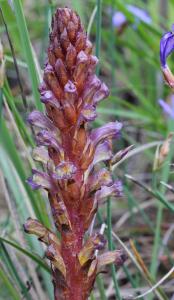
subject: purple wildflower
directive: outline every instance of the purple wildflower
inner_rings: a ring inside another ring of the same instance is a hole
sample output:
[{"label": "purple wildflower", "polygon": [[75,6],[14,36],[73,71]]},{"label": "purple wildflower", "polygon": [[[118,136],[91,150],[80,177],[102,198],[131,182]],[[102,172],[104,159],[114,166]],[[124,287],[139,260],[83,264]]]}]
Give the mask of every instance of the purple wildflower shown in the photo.
[{"label": "purple wildflower", "polygon": [[161,39],[160,44],[160,60],[161,66],[163,73],[164,78],[167,84],[172,88],[174,87],[174,76],[171,71],[167,64],[167,59],[170,54],[174,51],[174,32],[173,34],[174,24],[172,27],[172,31],[170,32],[165,33]]},{"label": "purple wildflower", "polygon": [[173,119],[174,119],[174,95],[172,95],[170,101],[170,103],[168,103],[162,99],[159,99],[158,102],[159,104],[162,108],[165,115]]},{"label": "purple wildflower", "polygon": [[[142,21],[143,22],[147,24],[149,24],[153,21],[152,20],[148,13],[144,10],[136,6],[132,5],[127,5],[126,7],[129,12],[135,17],[135,23]],[[126,24],[127,23],[127,19],[123,12],[119,12],[121,11],[116,11],[113,15],[112,19],[112,23],[115,28],[120,28]]]},{"label": "purple wildflower", "polygon": [[[89,123],[97,118],[96,109],[98,102],[110,95],[107,87],[95,74],[95,67],[99,60],[92,53],[92,46],[84,30],[78,15],[68,8],[63,9],[57,9],[52,21],[52,27],[47,61],[44,69],[43,82],[40,87],[41,101],[45,104],[46,114],[36,111],[30,114],[28,120],[31,125],[37,127],[36,137],[37,147],[33,152],[34,159],[44,163],[44,173],[33,169],[33,176],[27,181],[33,189],[43,188],[47,191],[55,226],[61,236],[60,240],[56,239],[56,235],[46,228],[36,220],[29,219],[24,227],[27,232],[35,235],[47,246],[45,255],[50,261],[54,287],[55,300],[61,299],[72,300],[88,299],[101,265],[123,261],[117,251],[108,252],[104,262],[96,255],[96,251],[101,249],[106,245],[102,235],[97,234],[90,237],[86,235],[99,205],[110,196],[119,197],[122,193],[122,186],[120,181],[113,181],[110,168],[112,157],[112,139],[118,137],[122,124],[118,122],[111,122],[99,128],[91,130]],[[105,164],[104,168],[94,167],[101,162]]]}]

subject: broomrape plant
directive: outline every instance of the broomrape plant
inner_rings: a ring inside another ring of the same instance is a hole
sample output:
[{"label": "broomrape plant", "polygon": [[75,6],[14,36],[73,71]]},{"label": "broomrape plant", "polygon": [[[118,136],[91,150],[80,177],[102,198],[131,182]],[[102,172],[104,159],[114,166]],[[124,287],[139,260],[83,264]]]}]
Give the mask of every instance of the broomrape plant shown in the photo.
[{"label": "broomrape plant", "polygon": [[[27,233],[34,234],[46,245],[46,257],[50,260],[54,287],[55,300],[67,299],[76,300],[87,299],[93,287],[96,276],[106,264],[114,263],[119,266],[124,263],[126,257],[122,250],[110,251],[97,256],[98,250],[104,249],[105,243],[103,235],[97,233],[90,236],[86,234],[97,211],[98,206],[109,196],[122,196],[122,186],[119,180],[113,181],[109,168],[115,161],[112,151],[111,139],[118,137],[122,124],[118,122],[111,122],[99,128],[90,130],[88,124],[96,118],[96,106],[98,102],[107,97],[109,93],[107,86],[95,75],[95,69],[98,59],[92,53],[92,44],[88,39],[77,14],[68,8],[57,9],[52,21],[52,30],[50,34],[50,42],[48,50],[48,57],[44,69],[43,82],[40,87],[41,101],[45,104],[46,114],[34,110],[28,117],[29,123],[39,129],[36,134],[36,141],[38,146],[33,153],[34,159],[43,163],[45,172],[33,170],[33,176],[27,180],[33,189],[43,188],[47,191],[55,226],[61,237],[60,240],[56,234],[43,226],[39,221],[29,218],[23,227]],[[105,162],[106,167],[101,169],[97,166],[101,162]],[[125,153],[120,153],[120,160]]]}]

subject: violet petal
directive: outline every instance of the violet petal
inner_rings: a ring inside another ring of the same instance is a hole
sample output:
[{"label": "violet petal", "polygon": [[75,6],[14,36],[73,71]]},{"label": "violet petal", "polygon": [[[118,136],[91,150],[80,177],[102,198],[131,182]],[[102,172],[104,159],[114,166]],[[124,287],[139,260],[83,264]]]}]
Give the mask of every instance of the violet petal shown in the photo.
[{"label": "violet petal", "polygon": [[158,102],[162,108],[164,113],[170,117],[174,119],[174,109],[172,109],[172,107],[168,103],[161,99],[159,99]]},{"label": "violet petal", "polygon": [[28,184],[32,187],[31,188],[35,190],[36,189],[42,188],[47,189],[51,189],[52,186],[51,181],[49,175],[43,172],[36,170],[32,170],[33,176],[27,179],[29,180],[27,180]]},{"label": "violet petal", "polygon": [[105,83],[102,83],[101,86],[98,91],[94,94],[93,99],[94,104],[95,104],[104,99],[108,97],[109,95],[109,90]]},{"label": "violet petal", "polygon": [[91,175],[88,180],[88,183],[87,183],[90,189],[90,192],[96,190],[100,189],[102,185],[103,186],[108,186],[112,184],[113,182],[111,175],[111,174],[107,169],[103,168],[102,169],[98,171],[98,172]]},{"label": "violet petal", "polygon": [[44,115],[44,114],[39,111],[35,111],[37,110],[33,111],[28,117],[28,122],[32,125],[45,129],[49,129],[48,130],[56,132],[56,128],[49,118]]},{"label": "violet petal", "polygon": [[166,62],[167,58],[174,50],[174,33],[172,32],[168,32],[166,33],[165,33],[161,39],[160,44],[160,60],[162,68],[165,68],[166,66]]},{"label": "violet petal", "polygon": [[54,178],[59,180],[60,179],[68,179],[72,178],[72,175],[76,172],[77,168],[75,167],[73,163],[64,161],[62,162],[58,165],[57,165],[55,169],[55,173],[53,175]]},{"label": "violet petal", "polygon": [[86,104],[81,111],[81,114],[80,115],[83,120],[88,121],[94,121],[97,115],[96,110],[96,108],[92,105]]},{"label": "violet petal", "polygon": [[101,82],[96,75],[93,75],[89,77],[87,82],[86,83],[86,87],[83,93],[82,98],[85,103],[90,103],[92,102],[92,98],[95,93],[97,92],[101,85]]},{"label": "violet petal", "polygon": [[102,186],[102,188],[95,193],[95,199],[98,201],[100,201],[109,197],[110,196],[121,197],[123,192],[123,188],[122,183],[120,180],[116,180],[112,186]]},{"label": "violet petal", "polygon": [[45,164],[47,164],[47,163],[49,159],[48,150],[43,146],[39,146],[41,147],[36,147],[33,151],[32,156],[34,160],[41,162]]},{"label": "violet petal", "polygon": [[63,155],[64,152],[63,151],[62,147],[59,143],[55,137],[53,133],[45,130],[42,130],[37,134],[36,139],[38,145],[50,146],[56,150],[56,151],[62,155]]},{"label": "violet petal", "polygon": [[95,129],[93,129],[91,133],[90,138],[94,145],[95,146],[99,143],[103,141],[105,139],[114,137],[118,136],[118,134],[120,131],[122,127],[122,123],[115,121],[117,122],[111,122],[107,124],[102,126],[102,127]]},{"label": "violet petal", "polygon": [[48,91],[42,91],[41,94],[41,101],[45,104],[50,104],[54,107],[58,109],[60,109],[60,105],[58,101],[54,95],[51,90],[46,90]]},{"label": "violet petal", "polygon": [[95,154],[94,156],[93,165],[94,165],[102,161],[106,161],[111,159],[112,157],[112,153],[110,143],[107,141],[102,142],[104,143],[99,144],[96,148]]}]

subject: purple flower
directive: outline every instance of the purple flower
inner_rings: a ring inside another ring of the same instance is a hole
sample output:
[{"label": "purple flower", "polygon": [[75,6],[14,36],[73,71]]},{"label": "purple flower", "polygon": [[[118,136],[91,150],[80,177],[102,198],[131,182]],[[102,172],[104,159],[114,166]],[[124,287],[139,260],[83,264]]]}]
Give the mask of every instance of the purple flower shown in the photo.
[{"label": "purple flower", "polygon": [[29,178],[28,179],[27,181],[29,185],[30,185],[33,190],[37,190],[38,189],[43,188],[47,190],[51,189],[52,188],[51,179],[49,175],[47,173],[36,170],[33,169],[32,172],[33,176]]},{"label": "purple flower", "polygon": [[31,113],[30,114],[28,117],[28,121],[31,125],[41,128],[45,129],[49,129],[51,131],[55,132],[57,131],[55,126],[51,121],[50,119],[46,117],[43,113],[40,112],[35,110]]},{"label": "purple flower", "polygon": [[36,147],[33,151],[32,156],[34,160],[41,162],[45,164],[47,164],[47,163],[49,159],[48,150],[43,146],[39,146],[41,147]]},{"label": "purple flower", "polygon": [[147,11],[145,11],[145,10],[133,5],[127,5],[127,7],[128,11],[132,13],[135,17],[141,21],[143,21],[145,23],[150,24],[152,20]]},{"label": "purple flower", "polygon": [[172,31],[170,32],[165,33],[161,39],[160,44],[160,61],[163,73],[164,79],[168,85],[172,88],[174,87],[174,76],[171,71],[166,62],[168,57],[174,50],[174,35],[173,30],[174,24],[172,27]]},{"label": "purple flower", "polygon": [[122,124],[121,123],[116,121],[117,122],[111,122],[107,124],[102,126],[102,127],[92,130],[90,137],[90,138],[94,145],[95,146],[101,142],[105,139],[114,137],[118,136],[119,133],[122,128]]},{"label": "purple flower", "polygon": [[42,92],[41,90],[41,101],[45,104],[49,104],[56,109],[60,109],[60,105],[59,103],[52,92],[53,91],[48,90],[47,92],[47,90],[43,90]]},{"label": "purple flower", "polygon": [[87,103],[91,103],[91,99],[92,99],[94,95],[98,90],[101,85],[101,81],[98,79],[96,75],[91,75],[86,84],[86,86],[83,93],[82,97],[84,102]]},{"label": "purple flower", "polygon": [[[86,233],[97,211],[97,207],[110,196],[119,196],[123,193],[120,181],[114,181],[111,173],[112,145],[112,139],[118,137],[122,124],[118,122],[111,122],[99,128],[90,129],[89,122],[95,120],[97,103],[109,95],[108,87],[95,75],[95,67],[98,62],[97,57],[92,54],[92,46],[82,25],[79,16],[68,8],[58,9],[52,20],[48,55],[44,70],[43,81],[39,89],[42,101],[45,105],[46,113],[44,114],[38,111],[31,113],[28,120],[32,126],[36,126],[36,140],[38,147],[33,152],[34,159],[44,164],[44,172],[33,170],[33,176],[27,180],[33,189],[44,188],[47,193],[55,226],[61,236],[58,242],[54,234],[35,220],[31,220],[26,224],[25,228],[28,233],[34,234],[48,246],[45,255],[50,261],[55,293],[55,298],[65,298],[73,300],[80,299],[88,299],[98,272],[98,259],[95,252],[102,249],[105,243],[103,237],[99,234],[87,237]],[[109,263],[116,262],[116,255],[111,251],[112,258]],[[100,167],[99,162],[106,165],[104,169]],[[104,264],[108,264],[109,252]],[[95,259],[95,266],[90,267]]]},{"label": "purple flower", "polygon": [[70,162],[63,161],[58,165],[56,166],[55,170],[55,174],[53,176],[54,178],[59,180],[60,179],[71,179],[73,174],[77,171],[77,169],[74,165],[74,164]]},{"label": "purple flower", "polygon": [[112,23],[114,27],[118,28],[124,25],[127,21],[126,17],[122,12],[118,11],[114,13],[112,19]]},{"label": "purple flower", "polygon": [[[151,18],[148,13],[144,10],[136,6],[132,5],[127,5],[126,7],[129,12],[135,17],[135,23],[140,22],[138,21],[143,21],[144,23],[149,24],[152,22]],[[121,11],[116,11],[113,15],[112,19],[112,23],[114,27],[119,28],[123,26],[123,25],[127,23],[127,19],[124,13],[120,12]]]},{"label": "purple flower", "polygon": [[106,199],[111,196],[120,197],[121,197],[123,193],[123,189],[122,182],[120,180],[116,180],[118,181],[115,181],[113,185],[109,186],[102,186],[101,189],[96,192],[95,197],[96,201],[99,202],[102,200]]},{"label": "purple flower", "polygon": [[54,149],[60,154],[60,152],[63,156],[63,151],[62,147],[59,143],[55,137],[54,133],[52,132],[50,132],[46,130],[42,130],[37,134],[36,138],[37,144],[40,146],[50,146]]},{"label": "purple flower", "polygon": [[64,87],[65,96],[66,100],[71,101],[69,102],[74,103],[77,97],[77,90],[75,86],[72,81],[71,82],[70,79]]},{"label": "purple flower", "polygon": [[100,89],[98,89],[98,91],[94,94],[93,99],[93,103],[95,104],[104,99],[108,97],[109,96],[109,92],[108,87],[104,84],[106,83],[102,83],[100,87]]},{"label": "purple flower", "polygon": [[86,104],[83,108],[81,112],[81,117],[82,121],[94,121],[97,115],[95,106],[89,105],[91,104]]},{"label": "purple flower", "polygon": [[165,33],[161,39],[160,44],[160,60],[162,68],[166,68],[167,66],[166,61],[168,56],[173,52],[174,48],[174,34],[173,32],[174,28],[174,24],[172,27],[172,31],[170,32]]},{"label": "purple flower", "polygon": [[96,149],[93,162],[92,164],[94,165],[102,161],[106,161],[111,159],[112,157],[111,145],[110,144],[108,141],[104,141],[103,143],[99,144],[96,148]]},{"label": "purple flower", "polygon": [[159,99],[158,102],[159,104],[162,108],[164,113],[169,117],[173,119],[174,119],[174,95],[172,95],[170,103],[165,102],[163,99]]},{"label": "purple flower", "polygon": [[104,168],[93,174],[88,178],[88,185],[90,188],[90,192],[95,190],[95,191],[99,189],[103,186],[108,186],[112,185],[113,181],[110,172],[106,169]]}]

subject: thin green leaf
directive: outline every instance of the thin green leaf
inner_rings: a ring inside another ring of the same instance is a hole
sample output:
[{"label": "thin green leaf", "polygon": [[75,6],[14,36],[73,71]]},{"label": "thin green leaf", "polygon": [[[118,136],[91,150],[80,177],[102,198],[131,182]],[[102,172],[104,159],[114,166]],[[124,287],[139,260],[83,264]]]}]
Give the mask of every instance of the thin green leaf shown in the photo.
[{"label": "thin green leaf", "polygon": [[22,253],[27,256],[31,259],[39,265],[37,266],[39,266],[49,273],[51,273],[50,269],[47,265],[42,259],[35,255],[31,253],[32,252],[25,249],[22,248],[22,247],[15,243],[4,238],[0,237],[0,241],[1,241],[12,246],[14,248],[18,250]]}]

